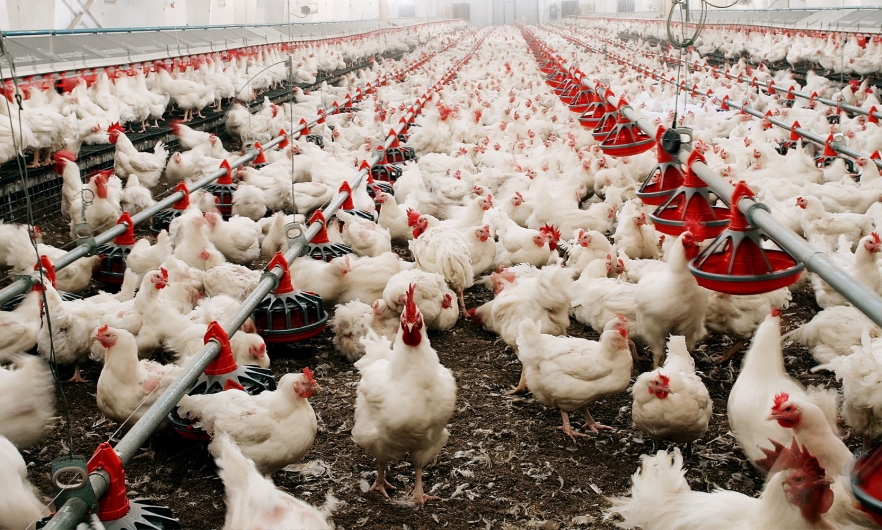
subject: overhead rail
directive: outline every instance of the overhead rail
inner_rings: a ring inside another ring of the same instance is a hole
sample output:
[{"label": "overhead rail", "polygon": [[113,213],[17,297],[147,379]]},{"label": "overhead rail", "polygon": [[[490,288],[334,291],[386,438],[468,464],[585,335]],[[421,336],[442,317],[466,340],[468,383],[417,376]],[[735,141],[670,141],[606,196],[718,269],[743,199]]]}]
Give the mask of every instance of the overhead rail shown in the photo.
[{"label": "overhead rail", "polygon": [[[291,44],[297,42],[319,42],[358,37],[366,37],[392,32],[400,32],[427,25],[446,25],[456,21],[434,21],[406,26],[386,26],[376,20],[304,24],[279,24],[207,26],[180,28],[140,28],[3,32],[2,43],[14,62],[16,76],[20,77],[149,62],[258,46]],[[0,77],[11,77],[9,60],[6,55],[0,55]]]},{"label": "overhead rail", "polygon": [[[174,408],[180,399],[192,386],[220,351],[220,343],[216,340],[208,340],[201,351],[195,355],[178,376],[117,444],[113,449],[122,465],[128,463]],[[323,227],[323,223],[315,222],[308,227],[303,238],[297,240],[284,255],[283,264],[278,263],[266,270],[257,286],[243,301],[235,313],[226,318],[222,326],[228,337],[232,337],[249,317],[257,305],[278,286],[287,269],[287,264],[293,262]],[[461,66],[467,63],[493,29],[477,40],[473,49],[453,65],[441,79],[411,105],[401,121],[391,129],[384,143],[384,149],[390,148],[407,126],[408,122],[417,116],[431,95],[454,77]],[[48,530],[72,530],[82,521],[86,511],[86,503],[78,498],[73,498],[62,506],[44,528]],[[109,474],[101,469],[90,473],[89,480],[96,497],[100,498],[106,493],[111,482]],[[382,151],[376,150],[373,156],[360,170],[350,184],[350,189],[357,189],[370,172],[371,168],[383,159]],[[341,190],[324,210],[326,217],[332,216],[350,195],[347,191]]]},{"label": "overhead rail", "polygon": [[[714,98],[714,102],[718,102],[718,109],[724,111],[733,108],[752,116],[767,120],[772,124],[799,136],[821,147],[832,149],[837,154],[853,159],[864,157],[870,159],[878,168],[882,169],[882,159],[874,158],[870,155],[857,151],[846,146],[843,141],[833,141],[807,129],[799,127],[797,122],[787,123],[780,119],[763,113],[751,107],[746,100],[740,103],[736,103],[726,96],[722,98],[713,95],[711,89],[700,93],[698,85],[686,84],[686,80],[681,80],[679,89],[693,97],[704,95]],[[573,37],[558,33],[563,38],[587,49],[593,53],[605,54],[614,58],[617,62],[628,66],[639,73],[650,76],[663,83],[668,82],[676,84],[675,80],[666,78],[655,70],[650,71],[647,67],[637,64],[624,57],[608,51],[599,50]],[[742,83],[747,83],[742,76],[736,76],[726,73],[729,78]],[[750,83],[754,86],[760,86],[767,87],[767,85],[758,82],[754,79]],[[604,39],[599,40],[619,46]],[[772,83],[772,89],[779,89]],[[866,116],[867,110],[861,109]],[[798,95],[795,91],[789,92]],[[874,116],[880,113],[873,112]],[[820,97],[815,100],[821,101]]]},{"label": "overhead rail", "polygon": [[[797,31],[823,30],[837,32],[855,32],[875,34],[882,33],[882,11],[876,6],[843,6],[826,8],[744,9],[737,8],[719,9],[707,9],[706,14],[706,27],[721,27],[733,29],[746,26],[758,30],[763,28],[786,29]],[[598,13],[592,16],[569,16],[565,20],[602,20],[608,22],[631,20],[642,23],[664,25],[666,20],[659,20],[660,15],[658,11],[646,12]],[[689,27],[696,27],[691,23],[685,23]]]},{"label": "overhead rail", "polygon": [[[768,206],[752,197],[744,195],[738,200],[737,207],[751,224],[760,228],[781,248],[788,252],[813,272],[817,274],[835,290],[878,325],[882,326],[882,298],[862,283],[858,281],[825,254],[811,246],[800,236],[782,225],[774,219]],[[672,153],[679,162],[694,172],[713,192],[723,202],[728,203],[735,191],[735,187],[718,175],[702,161],[689,157],[693,150],[691,143],[682,142],[677,153]],[[644,118],[629,105],[620,105],[617,110],[649,136],[655,138],[658,128]],[[619,103],[618,99],[598,81],[593,82],[582,76],[578,81],[583,85],[595,90],[610,106],[615,106]],[[594,54],[603,53],[589,47]]]},{"label": "overhead rail", "polygon": [[[129,227],[128,222],[121,222],[91,239],[78,242],[78,246],[56,260],[52,265],[56,271],[65,268],[81,258],[96,254],[98,248],[113,241],[116,237],[126,232]],[[300,132],[317,124],[327,115],[338,113],[347,107],[336,104],[327,109],[319,108],[315,117],[306,123],[300,123],[292,132],[278,135],[259,149],[249,149],[240,157],[228,163],[231,170],[237,168],[255,160],[262,150],[272,149],[288,138],[288,134],[299,136]],[[132,216],[132,227],[151,219],[157,213],[172,206],[187,195],[182,191],[175,191],[154,205]],[[25,275],[18,278],[0,291],[0,305],[5,304],[15,297],[30,291],[37,279],[36,275]],[[213,183],[228,173],[227,167],[222,167],[212,173],[203,177],[188,188],[189,192],[201,189]],[[393,80],[400,80],[410,71],[419,67],[435,54],[433,54],[414,63],[405,71],[393,74]],[[386,84],[390,79],[385,75],[377,80],[379,84]],[[366,92],[372,90],[368,82]],[[353,94],[362,88],[358,87]]]}]

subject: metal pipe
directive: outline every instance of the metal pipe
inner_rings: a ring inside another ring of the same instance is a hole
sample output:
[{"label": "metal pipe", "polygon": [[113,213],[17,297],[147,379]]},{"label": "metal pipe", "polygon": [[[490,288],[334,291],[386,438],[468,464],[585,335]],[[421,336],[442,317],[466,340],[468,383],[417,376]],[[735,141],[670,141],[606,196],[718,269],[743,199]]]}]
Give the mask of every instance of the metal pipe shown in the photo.
[{"label": "metal pipe", "polygon": [[86,503],[82,498],[76,497],[71,497],[67,502],[58,509],[53,517],[43,528],[47,530],[65,530],[75,528],[81,521],[88,508]]},{"label": "metal pipe", "polygon": [[[220,351],[220,345],[212,340],[206,344],[144,414],[129,430],[117,444],[114,449],[123,464],[128,463],[137,453],[140,447],[162,423],[181,398],[192,386]],[[251,314],[258,303],[277,287],[284,271],[281,266],[275,266],[264,274],[257,286],[242,302],[236,312],[228,317],[222,325],[230,338],[234,335]],[[85,501],[81,503],[68,506],[63,518],[56,521],[61,511],[49,522],[55,530],[67,530],[76,527],[86,513]],[[388,148],[395,139],[406,127],[406,122],[418,112],[421,106],[418,100],[405,115],[405,121],[394,126],[384,142],[384,148]],[[100,472],[90,473],[90,482],[96,495],[100,498],[109,486],[109,479]],[[323,212],[329,217],[334,214],[348,196],[348,192],[338,192]],[[299,256],[303,249],[303,241],[297,241],[284,255],[290,264]],[[362,168],[350,184],[352,189],[357,189],[370,170]],[[315,237],[321,228],[317,222],[305,231],[305,240],[309,241]],[[371,169],[382,159],[382,155],[375,153],[368,162]],[[450,73],[466,61],[460,61],[453,66]]]}]

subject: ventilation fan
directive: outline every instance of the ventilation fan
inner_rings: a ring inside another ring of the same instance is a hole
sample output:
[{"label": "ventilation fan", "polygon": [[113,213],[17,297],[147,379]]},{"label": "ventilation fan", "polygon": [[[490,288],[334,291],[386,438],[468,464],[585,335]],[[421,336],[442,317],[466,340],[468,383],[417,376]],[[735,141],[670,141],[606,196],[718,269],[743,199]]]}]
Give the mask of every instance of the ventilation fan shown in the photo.
[{"label": "ventilation fan", "polygon": [[305,16],[319,13],[318,12],[318,6],[317,2],[308,1],[306,2],[299,2],[299,10],[301,15]]}]

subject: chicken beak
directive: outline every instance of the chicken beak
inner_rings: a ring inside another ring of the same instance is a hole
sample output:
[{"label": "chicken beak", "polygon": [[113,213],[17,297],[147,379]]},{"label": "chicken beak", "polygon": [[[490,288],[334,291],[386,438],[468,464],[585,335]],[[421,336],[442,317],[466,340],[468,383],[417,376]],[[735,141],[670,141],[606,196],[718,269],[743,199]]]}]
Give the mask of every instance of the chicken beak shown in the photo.
[{"label": "chicken beak", "polygon": [[409,322],[405,324],[407,328],[409,333],[411,333],[413,332],[414,324],[415,323]]},{"label": "chicken beak", "polygon": [[767,417],[766,421],[771,421],[780,419],[779,418],[779,416],[777,414],[773,413]]}]

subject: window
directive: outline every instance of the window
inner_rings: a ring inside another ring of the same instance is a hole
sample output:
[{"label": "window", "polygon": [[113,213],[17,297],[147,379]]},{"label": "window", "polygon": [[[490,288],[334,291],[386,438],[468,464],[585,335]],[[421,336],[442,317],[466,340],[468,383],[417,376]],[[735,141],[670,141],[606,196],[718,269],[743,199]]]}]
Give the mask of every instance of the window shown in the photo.
[{"label": "window", "polygon": [[453,18],[458,19],[463,19],[470,22],[470,4],[466,3],[456,3],[452,4],[453,10]]},{"label": "window", "polygon": [[416,5],[400,5],[398,9],[398,18],[412,18],[416,17]]}]

